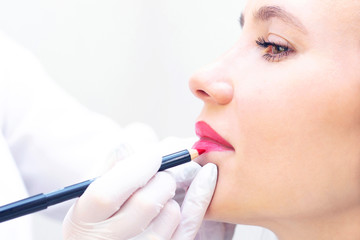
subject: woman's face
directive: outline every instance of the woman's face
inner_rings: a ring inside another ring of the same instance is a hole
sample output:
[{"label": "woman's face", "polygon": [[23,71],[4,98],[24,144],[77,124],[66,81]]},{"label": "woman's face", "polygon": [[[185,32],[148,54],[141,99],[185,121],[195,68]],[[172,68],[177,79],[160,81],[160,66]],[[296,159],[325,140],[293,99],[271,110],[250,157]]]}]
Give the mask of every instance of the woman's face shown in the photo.
[{"label": "woman's face", "polygon": [[243,11],[243,30],[239,40],[232,49],[216,61],[197,72],[190,80],[190,87],[193,93],[205,103],[198,120],[205,122],[232,146],[217,142],[203,123],[198,124],[200,140],[196,145],[208,151],[197,159],[202,164],[213,162],[218,166],[219,176],[216,191],[207,213],[209,219],[248,224],[260,224],[275,220],[324,216],[344,211],[360,203],[360,13],[360,2],[356,0],[251,0]]}]

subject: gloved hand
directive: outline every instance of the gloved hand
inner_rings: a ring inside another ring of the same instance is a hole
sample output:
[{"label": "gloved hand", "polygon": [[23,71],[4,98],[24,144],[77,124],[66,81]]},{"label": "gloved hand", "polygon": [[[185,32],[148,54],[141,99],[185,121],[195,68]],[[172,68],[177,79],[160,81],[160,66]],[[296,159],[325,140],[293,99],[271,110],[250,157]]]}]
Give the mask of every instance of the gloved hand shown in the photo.
[{"label": "gloved hand", "polygon": [[158,222],[157,217],[167,215],[169,222],[158,235],[168,240],[177,226],[180,218],[180,213],[178,205],[170,198],[174,197],[176,185],[174,179],[167,173],[163,172],[155,174],[161,165],[161,156],[157,153],[148,153],[139,155],[135,154],[125,160],[117,162],[114,167],[101,177],[95,180],[73,206],[68,213],[64,221],[63,227],[64,239],[88,240],[103,239],[109,240],[128,239],[137,235],[144,231],[150,223],[155,224]]},{"label": "gloved hand", "polygon": [[[236,225],[234,224],[210,221],[202,220],[208,206],[207,198],[203,195],[211,193],[211,189],[208,182],[204,179],[202,184],[199,184],[201,177],[198,173],[201,168],[195,161],[166,170],[175,178],[177,185],[176,194],[174,198],[182,207],[182,220],[176,232],[173,237],[174,240],[181,239],[213,240],[231,240],[233,237]],[[188,148],[197,140],[193,138],[184,139],[174,138],[166,138],[161,143],[161,149],[166,149],[167,153],[173,152],[182,148]],[[198,178],[197,183],[193,178]],[[187,235],[187,239],[183,237]]]},{"label": "gloved hand", "polygon": [[[156,225],[157,228],[150,227],[142,234],[130,240],[146,240],[144,239],[153,240],[167,239],[176,240],[193,240],[202,222],[204,215],[211,200],[216,185],[217,177],[217,167],[213,164],[208,164],[202,168],[197,163],[189,163],[187,169],[191,168],[190,172],[188,171],[183,172],[187,175],[186,180],[191,183],[181,207],[181,219],[179,219],[179,224],[171,238],[157,238],[156,232],[165,227],[165,229],[170,222],[165,216],[162,221],[162,225]],[[194,168],[189,165],[197,166]],[[174,174],[173,173],[166,171],[169,173]],[[148,231],[150,231],[150,235]]]},{"label": "gloved hand", "polygon": [[[181,215],[179,205],[172,198],[175,194],[176,184],[174,178],[167,172],[156,173],[160,166],[161,162],[160,154],[135,154],[128,158],[119,162],[109,171],[101,177],[95,180],[69,211],[64,221],[63,227],[64,239],[89,240],[101,239],[108,240],[130,239],[135,240],[159,239],[168,240],[174,235],[174,239],[191,240],[193,235],[186,235],[182,230],[186,224],[186,229],[194,229],[188,232],[196,232],[198,226],[190,226],[181,221]],[[186,209],[196,209],[193,205],[200,201],[202,206],[197,212],[201,220],[213,193],[216,182],[217,170],[215,165],[209,165],[199,171],[188,191],[190,193],[198,192],[200,184],[208,186],[200,197],[190,194],[192,201],[185,200],[183,208],[184,214]]]}]

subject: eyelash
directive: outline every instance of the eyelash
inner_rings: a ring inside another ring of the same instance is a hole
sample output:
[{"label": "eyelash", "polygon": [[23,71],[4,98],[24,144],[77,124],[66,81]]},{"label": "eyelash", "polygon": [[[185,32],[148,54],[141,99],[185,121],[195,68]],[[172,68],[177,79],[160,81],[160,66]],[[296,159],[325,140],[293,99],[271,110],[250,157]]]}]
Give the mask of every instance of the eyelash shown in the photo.
[{"label": "eyelash", "polygon": [[[257,41],[256,39],[256,44],[261,48],[265,49],[265,53],[263,56],[264,59],[270,62],[278,62],[285,58],[290,54],[296,52],[287,45],[280,44],[273,42],[266,41],[263,37],[259,37]],[[270,53],[273,52],[273,48],[276,48],[274,49],[280,52],[281,53]],[[266,52],[266,50],[270,47],[272,47],[268,50],[270,50],[270,52]]]}]

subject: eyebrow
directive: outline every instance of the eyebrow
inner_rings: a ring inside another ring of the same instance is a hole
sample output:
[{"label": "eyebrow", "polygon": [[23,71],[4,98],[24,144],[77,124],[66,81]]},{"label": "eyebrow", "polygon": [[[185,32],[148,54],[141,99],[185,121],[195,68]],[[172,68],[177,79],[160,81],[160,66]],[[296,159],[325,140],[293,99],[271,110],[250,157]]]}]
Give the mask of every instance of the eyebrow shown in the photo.
[{"label": "eyebrow", "polygon": [[[294,16],[290,13],[283,9],[278,6],[264,6],[260,8],[253,14],[255,20],[268,21],[273,18],[277,18],[283,21],[284,22],[289,24],[295,27],[304,33],[308,33],[306,29],[299,19]],[[244,13],[241,13],[240,22],[241,27],[243,28],[245,22]]]}]

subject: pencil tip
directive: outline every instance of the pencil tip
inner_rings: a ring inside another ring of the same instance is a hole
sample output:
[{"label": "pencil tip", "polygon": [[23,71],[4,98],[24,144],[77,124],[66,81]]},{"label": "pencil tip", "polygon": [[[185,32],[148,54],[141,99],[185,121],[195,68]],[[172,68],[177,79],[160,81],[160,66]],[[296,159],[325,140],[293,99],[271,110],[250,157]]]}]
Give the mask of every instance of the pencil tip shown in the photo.
[{"label": "pencil tip", "polygon": [[202,149],[196,149],[198,152],[200,156],[201,154],[205,153],[206,150]]}]

